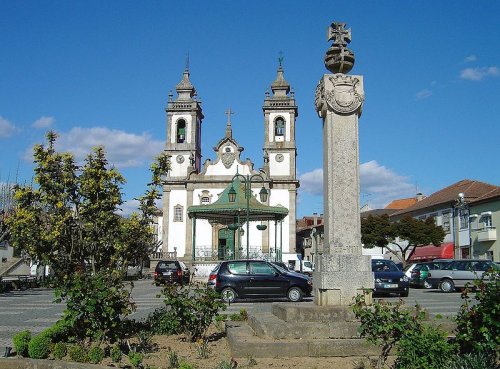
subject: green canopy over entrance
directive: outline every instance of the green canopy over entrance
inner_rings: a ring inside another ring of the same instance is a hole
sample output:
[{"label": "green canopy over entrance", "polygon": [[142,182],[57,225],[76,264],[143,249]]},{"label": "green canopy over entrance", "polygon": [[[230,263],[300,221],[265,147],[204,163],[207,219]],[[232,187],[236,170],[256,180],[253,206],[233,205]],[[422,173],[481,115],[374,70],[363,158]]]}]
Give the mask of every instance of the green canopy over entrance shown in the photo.
[{"label": "green canopy over entrance", "polygon": [[[248,196],[245,196],[245,184],[241,182],[239,178],[235,176],[229,186],[225,188],[218,200],[212,204],[202,205],[196,205],[188,207],[187,211],[189,218],[194,218],[193,225],[193,260],[196,260],[196,223],[197,219],[205,219],[212,222],[227,226],[227,231],[219,232],[219,243],[223,242],[224,245],[219,244],[218,249],[219,259],[222,259],[222,254],[227,255],[227,251],[232,257],[241,256],[241,252],[236,252],[234,236],[237,233],[239,239],[241,235],[240,231],[242,223],[248,220],[247,227],[249,222],[254,221],[274,221],[275,224],[280,223],[280,235],[282,232],[281,222],[288,214],[288,209],[282,206],[270,206],[260,203],[253,195],[249,187],[247,186]],[[236,193],[234,202],[229,202],[229,193],[233,188]],[[267,226],[257,225],[258,230],[264,230]],[[275,244],[277,240],[276,227],[275,227]],[[278,246],[276,243],[275,248],[278,257]],[[250,257],[248,250],[248,240],[247,243],[247,257]],[[241,240],[238,240],[238,247],[240,247]],[[239,232],[233,232],[237,229]]]},{"label": "green canopy over entrance", "polygon": [[[205,219],[227,225],[233,223],[239,215],[242,220],[247,215],[247,200],[245,196],[245,187],[237,177],[231,184],[225,188],[217,201],[212,204],[190,206],[187,211],[190,218]],[[250,221],[267,221],[272,220],[279,221],[284,219],[288,214],[288,209],[282,206],[269,206],[261,203],[251,194],[249,201],[248,213]],[[230,202],[228,193],[231,187],[232,184],[236,193],[236,198],[234,202]]]}]

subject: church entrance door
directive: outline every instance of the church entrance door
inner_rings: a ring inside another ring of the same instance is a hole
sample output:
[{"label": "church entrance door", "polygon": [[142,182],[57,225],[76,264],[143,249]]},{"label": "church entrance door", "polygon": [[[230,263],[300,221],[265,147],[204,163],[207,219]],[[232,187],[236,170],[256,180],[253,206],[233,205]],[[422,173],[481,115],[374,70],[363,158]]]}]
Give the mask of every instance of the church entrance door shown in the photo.
[{"label": "church entrance door", "polygon": [[219,230],[218,237],[218,260],[235,259],[235,231],[226,228]]}]

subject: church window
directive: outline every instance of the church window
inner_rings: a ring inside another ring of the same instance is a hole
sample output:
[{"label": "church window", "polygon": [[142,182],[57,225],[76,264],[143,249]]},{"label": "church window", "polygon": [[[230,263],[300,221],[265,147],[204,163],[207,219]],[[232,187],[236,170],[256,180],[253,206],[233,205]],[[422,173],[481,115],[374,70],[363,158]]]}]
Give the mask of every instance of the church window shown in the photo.
[{"label": "church window", "polygon": [[207,205],[211,203],[211,198],[212,196],[208,190],[204,190],[199,196],[201,205]]},{"label": "church window", "polygon": [[176,205],[174,208],[174,217],[173,221],[176,222],[182,222],[183,220],[183,207],[180,205]]},{"label": "church window", "polygon": [[176,138],[176,142],[179,143],[183,143],[185,142],[186,134],[186,123],[184,119],[180,119],[177,123]]},{"label": "church window", "polygon": [[283,118],[282,117],[278,117],[275,121],[275,136],[284,136],[285,134],[285,122]]}]

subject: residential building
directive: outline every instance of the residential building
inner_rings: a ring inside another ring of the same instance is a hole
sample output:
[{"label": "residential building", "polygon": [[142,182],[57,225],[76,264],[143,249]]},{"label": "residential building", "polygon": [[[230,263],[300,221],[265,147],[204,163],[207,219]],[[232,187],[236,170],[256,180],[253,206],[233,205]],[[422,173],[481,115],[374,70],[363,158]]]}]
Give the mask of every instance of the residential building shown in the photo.
[{"label": "residential building", "polygon": [[[428,260],[438,258],[448,258],[452,256],[459,258],[471,258],[473,255],[471,251],[471,230],[469,218],[471,206],[482,198],[488,203],[489,199],[484,197],[488,194],[494,193],[500,187],[475,180],[465,179],[436,192],[407,208],[393,213],[390,217],[392,221],[397,221],[406,216],[410,216],[422,220],[431,217],[435,219],[436,225],[442,226],[446,234],[444,239],[440,247],[431,245],[420,247],[415,251],[409,260]],[[454,249],[452,255],[450,255],[450,249]],[[486,253],[481,256],[486,257]]]},{"label": "residential building", "polygon": [[471,253],[473,258],[483,258],[495,261],[500,261],[500,239],[499,235],[500,223],[500,188],[497,188],[472,201],[468,204],[470,215],[470,229]]}]

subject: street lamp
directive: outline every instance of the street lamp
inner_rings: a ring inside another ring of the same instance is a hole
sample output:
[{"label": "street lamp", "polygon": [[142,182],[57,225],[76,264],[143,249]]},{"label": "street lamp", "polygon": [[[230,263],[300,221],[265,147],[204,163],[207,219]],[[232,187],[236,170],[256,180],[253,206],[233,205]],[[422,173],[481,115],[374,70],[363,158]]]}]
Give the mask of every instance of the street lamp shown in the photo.
[{"label": "street lamp", "polygon": [[[467,209],[468,205],[465,200],[464,193],[459,193],[457,198],[453,206],[455,210],[455,241],[454,245],[455,249],[454,256],[457,260],[461,258],[460,245],[460,227],[461,229],[460,221],[461,213]],[[468,215],[466,218],[468,224]],[[469,226],[467,223],[467,227],[469,230]],[[470,236],[469,239],[470,241]]]},{"label": "street lamp", "polygon": [[228,196],[229,202],[234,203],[236,199],[236,192],[234,188],[234,180],[237,178],[241,179],[244,185],[244,193],[246,201],[246,236],[247,240],[246,244],[247,252],[247,260],[249,257],[249,237],[250,205],[250,197],[252,196],[251,189],[251,185],[255,178],[262,183],[262,187],[259,193],[259,197],[261,202],[263,203],[267,202],[268,196],[268,192],[264,186],[265,179],[259,174],[247,175],[245,176],[237,173],[237,174],[233,176],[230,190],[228,192]]}]

